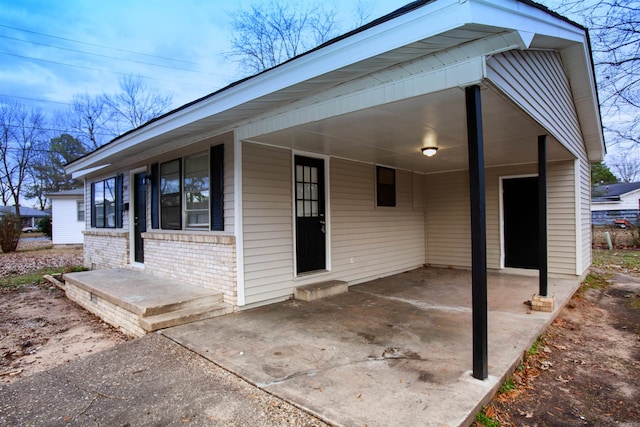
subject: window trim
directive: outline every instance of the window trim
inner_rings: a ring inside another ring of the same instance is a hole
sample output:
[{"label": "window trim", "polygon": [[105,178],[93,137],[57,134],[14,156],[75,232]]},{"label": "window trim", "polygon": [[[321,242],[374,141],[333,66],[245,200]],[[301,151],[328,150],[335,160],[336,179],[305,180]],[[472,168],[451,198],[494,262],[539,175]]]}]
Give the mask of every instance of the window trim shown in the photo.
[{"label": "window trim", "polygon": [[[205,151],[194,153],[188,156],[175,158],[161,163],[156,162],[150,165],[151,175],[150,179],[151,185],[151,210],[152,230],[178,230],[207,232],[212,231],[224,231],[224,143],[212,146]],[[204,227],[187,227],[186,193],[184,188],[185,180],[185,166],[187,158],[201,156],[208,156],[207,162],[209,185],[209,199],[207,206],[208,225]],[[180,227],[163,228],[162,211],[162,166],[172,162],[179,162],[180,186]]]},{"label": "window trim", "polygon": [[[77,200],[76,203],[77,221],[80,222],[84,222],[85,220],[85,201],[83,200]],[[80,209],[80,206],[82,206],[82,209]]]},{"label": "window trim", "polygon": [[[123,183],[122,175],[118,174],[104,179],[95,181],[91,183],[91,228],[110,229],[122,228],[122,197],[123,193],[122,189]],[[113,186],[112,193],[113,199],[113,224],[109,226],[108,217],[108,213],[105,205],[107,184],[108,181],[113,181]],[[97,213],[98,209],[96,194],[96,190],[97,184],[102,184],[102,203],[104,211],[103,216],[103,221],[102,225],[98,225],[98,217]]]}]

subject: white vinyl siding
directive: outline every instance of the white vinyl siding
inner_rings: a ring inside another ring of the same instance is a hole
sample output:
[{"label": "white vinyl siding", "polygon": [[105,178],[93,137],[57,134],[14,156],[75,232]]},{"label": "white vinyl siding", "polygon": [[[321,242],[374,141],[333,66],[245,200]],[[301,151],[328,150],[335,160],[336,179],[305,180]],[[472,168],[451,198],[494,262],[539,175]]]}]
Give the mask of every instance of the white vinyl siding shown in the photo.
[{"label": "white vinyl siding", "polygon": [[254,304],[288,297],[302,281],[344,280],[352,284],[418,267],[425,263],[424,210],[413,208],[413,173],[396,170],[397,207],[376,207],[375,194],[375,165],[332,159],[324,170],[330,174],[328,194],[331,211],[328,216],[332,247],[326,252],[331,254],[331,270],[317,279],[312,276],[296,279],[294,272],[294,235],[292,201],[292,151],[248,143],[243,143],[243,221],[245,281],[246,304]]},{"label": "white vinyl siding", "polygon": [[82,244],[84,239],[82,232],[85,226],[84,219],[78,222],[78,203],[83,201],[81,194],[79,198],[57,197],[52,197],[52,242],[54,245],[63,244]]},{"label": "white vinyl siding", "polygon": [[[468,170],[457,172],[430,175],[426,176],[427,190],[426,230],[427,248],[427,263],[432,265],[470,268],[471,264],[471,246]],[[576,275],[576,246],[575,203],[573,161],[548,163],[548,249],[549,273]],[[500,178],[524,175],[537,175],[537,164],[493,168],[486,169],[485,181],[487,244],[487,267],[491,269],[500,269],[501,245]]]},{"label": "white vinyl siding", "polygon": [[413,173],[396,169],[396,207],[376,207],[375,188],[376,169],[374,165],[354,162],[338,159],[331,159],[330,172],[332,264],[332,277],[354,283],[414,268],[424,264],[425,256],[424,225],[424,210],[413,208]]},{"label": "white vinyl siding", "polygon": [[455,172],[430,175],[426,175],[426,186],[427,190],[426,203],[426,263],[439,266],[471,267],[471,239],[468,171]]},{"label": "white vinyl siding", "polygon": [[234,146],[232,136],[225,138],[224,145],[224,223],[224,231],[232,233],[234,232],[235,222],[235,212],[234,208],[235,204],[234,189]]},{"label": "white vinyl siding", "polygon": [[283,297],[293,293],[293,246],[292,177],[291,172],[292,166],[291,151],[284,149],[273,148],[244,142],[242,149],[243,163],[243,221],[245,304],[250,304]]},{"label": "white vinyl siding", "polygon": [[568,80],[565,74],[559,53],[547,51],[510,51],[492,56],[487,62],[487,77],[519,106],[546,129],[563,145],[578,158],[586,154],[576,111],[573,102]]},{"label": "white vinyl siding", "polygon": [[539,123],[557,140],[573,154],[578,161],[578,171],[574,170],[574,199],[564,201],[565,204],[573,203],[574,214],[573,223],[579,226],[580,230],[574,234],[575,257],[573,274],[582,274],[591,263],[590,204],[590,182],[589,161],[569,82],[563,67],[561,56],[558,52],[546,51],[510,51],[494,55],[487,61],[487,76],[496,86]]}]

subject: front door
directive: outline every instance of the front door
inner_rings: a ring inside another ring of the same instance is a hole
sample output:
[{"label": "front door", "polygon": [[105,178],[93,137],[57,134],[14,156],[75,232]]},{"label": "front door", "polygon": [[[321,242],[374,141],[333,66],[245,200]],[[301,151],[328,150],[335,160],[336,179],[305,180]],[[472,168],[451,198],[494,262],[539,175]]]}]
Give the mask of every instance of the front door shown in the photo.
[{"label": "front door", "polygon": [[295,172],[296,224],[296,249],[297,273],[302,273],[326,269],[326,238],[324,175],[324,160],[299,156],[295,156]]},{"label": "front door", "polygon": [[144,263],[144,253],[143,240],[141,234],[146,231],[146,172],[134,174],[134,184],[133,188],[134,196],[134,210],[133,215],[134,233],[134,237],[133,241],[134,245],[134,261],[140,263]]},{"label": "front door", "polygon": [[538,177],[527,177],[523,178],[503,179],[504,234],[505,267],[532,269],[539,269],[538,252],[538,196],[537,191]]}]

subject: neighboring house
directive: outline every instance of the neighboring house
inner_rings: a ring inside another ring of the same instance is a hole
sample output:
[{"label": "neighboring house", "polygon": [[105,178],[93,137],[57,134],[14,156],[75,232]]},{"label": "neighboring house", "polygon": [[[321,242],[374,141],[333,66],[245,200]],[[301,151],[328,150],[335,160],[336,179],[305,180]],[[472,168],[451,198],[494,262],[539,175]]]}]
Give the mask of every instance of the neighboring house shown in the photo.
[{"label": "neighboring house", "polygon": [[633,224],[637,223],[638,216],[640,212],[640,182],[634,183],[620,183],[597,186],[592,188],[591,211],[593,225],[613,225],[616,220],[627,220]]},{"label": "neighboring house", "polygon": [[[27,207],[20,206],[20,216],[23,228],[26,227],[35,227],[41,219],[51,215],[51,212],[47,210],[42,211]],[[15,214],[15,206],[0,206],[0,217],[7,213]]]},{"label": "neighboring house", "polygon": [[[223,291],[225,301],[238,309],[289,299],[297,286],[336,279],[353,284],[427,265],[467,269],[472,266],[472,241],[485,241],[488,270],[539,269],[536,203],[538,187],[547,188],[548,248],[548,273],[583,278],[591,262],[590,205],[590,163],[603,159],[604,145],[587,30],[532,2],[511,0],[417,1],[268,71],[238,82],[177,109],[119,137],[99,149],[67,165],[66,171],[86,182],[85,266],[97,269],[127,267],[193,284]],[[471,226],[471,208],[481,201],[487,219],[479,231]],[[438,147],[435,157],[422,156],[421,148]],[[485,164],[468,161],[479,156]]]},{"label": "neighboring house", "polygon": [[54,245],[83,244],[83,231],[85,228],[85,208],[84,193],[83,189],[73,189],[45,195],[51,200],[52,206],[52,241]]}]

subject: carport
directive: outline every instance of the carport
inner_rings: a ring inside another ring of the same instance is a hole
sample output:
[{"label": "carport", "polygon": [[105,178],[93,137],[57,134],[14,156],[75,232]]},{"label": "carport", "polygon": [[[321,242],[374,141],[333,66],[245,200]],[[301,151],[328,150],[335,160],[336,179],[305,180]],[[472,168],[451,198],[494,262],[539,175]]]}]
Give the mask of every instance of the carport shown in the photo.
[{"label": "carport", "polygon": [[505,376],[512,372],[522,356],[580,284],[574,279],[550,279],[548,292],[556,298],[557,306],[553,313],[533,312],[525,302],[538,290],[538,277],[492,273],[488,274],[489,378],[485,381],[476,380],[469,369],[471,360],[471,296],[469,291],[470,271],[423,268],[351,287],[348,293],[308,303],[294,300],[163,330],[163,334],[253,384],[288,401],[328,422],[338,425],[388,426],[393,425],[468,425],[484,403],[490,400]]}]

